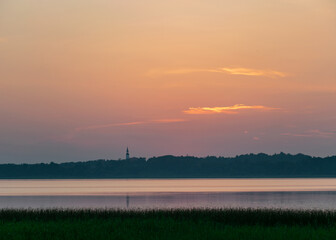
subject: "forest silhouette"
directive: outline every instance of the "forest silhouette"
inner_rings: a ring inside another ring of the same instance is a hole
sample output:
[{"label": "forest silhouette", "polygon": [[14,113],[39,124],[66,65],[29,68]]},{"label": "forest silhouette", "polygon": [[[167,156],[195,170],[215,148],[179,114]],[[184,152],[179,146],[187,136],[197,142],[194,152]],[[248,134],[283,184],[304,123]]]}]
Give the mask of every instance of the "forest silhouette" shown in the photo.
[{"label": "forest silhouette", "polygon": [[52,163],[26,164],[0,164],[0,178],[5,179],[67,179],[90,178],[246,178],[258,178],[277,177],[281,178],[292,177],[336,177],[336,156],[327,157],[323,158],[319,157],[313,157],[302,154],[293,155],[283,153],[271,155],[260,153],[258,154],[251,154],[241,155],[234,157],[218,157],[210,156],[206,157],[178,156],[169,155],[149,158],[133,158],[122,160],[104,160],[104,159],[82,162]]}]

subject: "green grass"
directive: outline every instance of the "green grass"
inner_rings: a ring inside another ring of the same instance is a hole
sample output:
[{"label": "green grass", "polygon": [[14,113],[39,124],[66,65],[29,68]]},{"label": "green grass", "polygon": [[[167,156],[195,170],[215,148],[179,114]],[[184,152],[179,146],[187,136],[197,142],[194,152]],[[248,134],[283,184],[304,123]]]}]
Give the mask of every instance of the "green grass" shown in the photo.
[{"label": "green grass", "polygon": [[0,239],[10,240],[15,239],[91,239],[95,240],[106,239],[142,239],[146,240],[157,239],[223,239],[228,240],[249,239],[294,240],[313,239],[336,239],[336,211],[310,211],[276,210],[230,209],[211,209],[165,210],[128,211],[118,210],[72,210],[50,209],[48,210],[0,210]]}]

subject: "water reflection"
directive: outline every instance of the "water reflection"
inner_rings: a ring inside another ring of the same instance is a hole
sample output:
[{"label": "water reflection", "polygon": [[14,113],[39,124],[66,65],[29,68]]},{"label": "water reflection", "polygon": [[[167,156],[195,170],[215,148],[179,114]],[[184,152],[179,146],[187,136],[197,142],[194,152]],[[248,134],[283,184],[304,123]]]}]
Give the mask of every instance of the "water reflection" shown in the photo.
[{"label": "water reflection", "polygon": [[336,209],[336,179],[159,179],[142,179],[136,180],[132,179],[116,180],[0,180],[0,208],[121,208],[126,209],[143,208],[147,209],[152,208],[226,208],[230,207],[237,208],[283,208],[306,209]]},{"label": "water reflection", "polygon": [[114,208],[131,209],[174,208],[279,208],[302,209],[336,209],[336,192],[246,192],[232,193],[222,192],[220,193],[154,193],[131,195],[89,196],[0,196],[0,208]]},{"label": "water reflection", "polygon": [[20,196],[27,195],[102,195],[119,195],[134,194],[155,193],[162,192],[166,193],[175,192],[185,193],[192,192],[196,193],[219,192],[269,192],[300,191],[336,191],[336,179],[112,179],[107,180],[0,180],[0,195],[5,196],[12,196],[16,195]]}]

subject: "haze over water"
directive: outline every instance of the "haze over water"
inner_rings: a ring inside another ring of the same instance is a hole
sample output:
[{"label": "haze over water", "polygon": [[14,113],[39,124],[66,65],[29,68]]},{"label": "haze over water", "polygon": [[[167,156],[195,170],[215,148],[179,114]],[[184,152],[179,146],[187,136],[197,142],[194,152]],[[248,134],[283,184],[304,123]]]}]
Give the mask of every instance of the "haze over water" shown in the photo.
[{"label": "haze over water", "polygon": [[173,208],[208,207],[212,208],[227,207],[277,208],[314,209],[336,209],[336,179],[154,179],[114,179],[112,180],[0,180],[0,208],[38,208],[51,207],[74,208]]}]

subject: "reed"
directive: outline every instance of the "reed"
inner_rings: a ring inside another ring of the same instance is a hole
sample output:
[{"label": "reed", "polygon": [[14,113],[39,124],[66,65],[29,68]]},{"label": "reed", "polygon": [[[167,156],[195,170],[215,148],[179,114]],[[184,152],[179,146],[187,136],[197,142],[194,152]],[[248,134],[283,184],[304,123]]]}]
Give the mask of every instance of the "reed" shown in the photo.
[{"label": "reed", "polygon": [[123,219],[127,218],[142,219],[165,219],[199,221],[210,221],[224,224],[239,225],[262,225],[266,226],[279,225],[302,225],[321,226],[336,225],[336,211],[310,210],[258,209],[154,209],[148,210],[134,209],[130,210],[118,209],[0,209],[0,220],[3,221],[41,220],[45,221],[71,219],[112,219],[116,218]]},{"label": "reed", "polygon": [[12,240],[21,239],[92,239],[96,240],[105,239],[224,239],[298,239],[335,239],[336,233],[336,211],[304,210],[260,209],[171,209],[163,210],[157,209],[151,210],[91,209],[1,209],[0,214],[0,239]]}]

